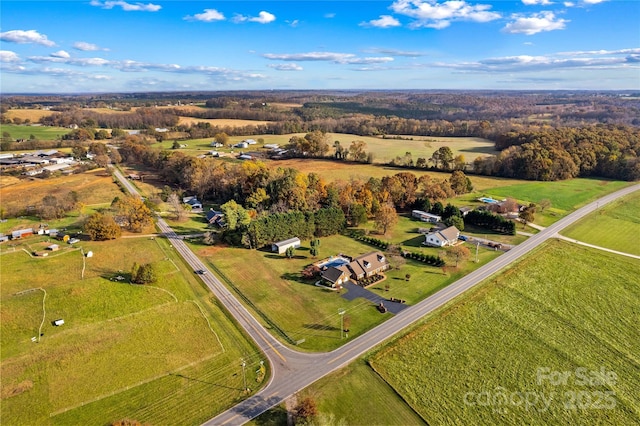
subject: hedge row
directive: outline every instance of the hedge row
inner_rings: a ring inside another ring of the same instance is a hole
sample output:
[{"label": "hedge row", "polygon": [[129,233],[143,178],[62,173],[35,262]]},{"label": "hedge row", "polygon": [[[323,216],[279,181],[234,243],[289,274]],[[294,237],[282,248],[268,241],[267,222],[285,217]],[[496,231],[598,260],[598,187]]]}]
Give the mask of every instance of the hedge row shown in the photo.
[{"label": "hedge row", "polygon": [[385,249],[387,249],[390,244],[389,242],[385,241],[375,238],[363,235],[357,236],[359,235],[354,235],[354,238],[359,241],[361,241],[380,248],[384,250]]},{"label": "hedge row", "polygon": [[433,266],[440,267],[445,265],[445,261],[438,256],[430,255],[419,253],[404,251],[403,254],[404,257],[423,262],[429,265]]}]

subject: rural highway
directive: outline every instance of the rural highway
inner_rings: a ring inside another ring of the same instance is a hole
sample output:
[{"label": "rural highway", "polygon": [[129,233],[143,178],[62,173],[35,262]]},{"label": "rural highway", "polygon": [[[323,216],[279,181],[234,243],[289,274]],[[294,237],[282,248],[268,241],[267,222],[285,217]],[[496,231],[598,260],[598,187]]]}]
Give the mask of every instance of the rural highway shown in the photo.
[{"label": "rural highway", "polygon": [[[301,353],[286,347],[273,337],[265,328],[210,271],[201,277],[204,282],[258,345],[270,362],[271,374],[269,383],[259,392],[203,424],[208,426],[219,425],[242,425],[328,374],[346,365],[366,352],[450,301],[467,290],[503,269],[547,240],[556,236],[558,232],[600,207],[630,193],[640,190],[640,183],[605,196],[579,209],[556,222],[492,261],[415,305],[405,309],[375,328],[351,340],[336,350],[326,353]],[[207,270],[206,266],[188,247],[184,242],[162,219],[158,218],[158,227],[193,270]],[[139,195],[135,189],[118,171],[114,170],[115,176],[134,194]]]}]

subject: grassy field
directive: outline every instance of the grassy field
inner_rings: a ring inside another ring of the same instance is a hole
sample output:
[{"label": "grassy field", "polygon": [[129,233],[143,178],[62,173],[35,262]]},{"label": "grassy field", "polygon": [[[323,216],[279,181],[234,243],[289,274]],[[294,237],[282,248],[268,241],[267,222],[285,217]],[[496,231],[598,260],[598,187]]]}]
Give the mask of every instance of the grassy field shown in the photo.
[{"label": "grassy field", "polygon": [[28,178],[20,179],[4,176],[0,179],[0,200],[5,211],[25,211],[31,206],[37,206],[46,195],[52,195],[62,200],[69,192],[73,191],[77,192],[79,202],[86,206],[109,203],[117,196],[121,196],[122,192],[114,182],[110,174],[103,169],[95,169],[87,172],[65,176],[46,178]]},{"label": "grassy field", "polygon": [[[511,268],[430,316],[420,325],[391,342],[368,359],[371,365],[429,424],[489,424],[502,425],[525,424],[636,424],[640,423],[640,357],[640,333],[636,323],[640,298],[640,284],[637,274],[640,261],[577,246],[557,240],[545,245]],[[616,374],[607,384],[582,381],[585,375],[603,378],[589,372],[602,370]],[[537,373],[566,372],[567,382],[553,382]]]},{"label": "grassy field", "polygon": [[29,120],[33,123],[37,123],[42,117],[46,117],[51,115],[55,113],[54,111],[39,109],[10,109],[5,113],[5,117],[12,120],[15,118],[18,118],[24,120]]},{"label": "grassy field", "polygon": [[11,139],[29,139],[32,135],[39,140],[55,140],[59,139],[64,135],[70,132],[71,130],[66,128],[60,127],[34,126],[7,124],[2,124],[0,127],[0,133],[8,132]]},{"label": "grassy field", "polygon": [[[298,394],[299,398],[312,397],[316,402],[320,416],[328,420],[325,424],[348,425],[396,425],[400,426],[411,425],[421,425],[425,423],[399,396],[391,387],[366,365],[363,360],[357,360],[342,369],[318,381]],[[278,426],[286,424],[286,409],[283,404],[247,423],[252,426]]]},{"label": "grassy field", "polygon": [[[125,417],[149,424],[199,424],[243,398],[241,358],[249,365],[247,379],[254,390],[261,385],[264,375],[256,374],[261,357],[227,317],[214,299],[164,239],[135,238],[101,242],[81,242],[85,251],[92,250],[95,256],[87,259],[84,279],[80,278],[83,261],[80,249],[66,248],[45,258],[33,258],[26,252],[44,243],[41,237],[30,237],[14,248],[4,247],[1,256],[3,276],[11,276],[12,280],[4,280],[0,292],[2,363],[1,403],[2,425],[41,424],[64,425],[105,424]],[[127,284],[129,270],[133,262],[154,264],[161,278],[154,285],[140,286]],[[61,327],[53,327],[51,321],[62,317],[66,323]],[[38,336],[39,329],[42,333],[37,344],[30,339]],[[126,276],[124,281],[111,280],[118,275]]]},{"label": "grassy field", "polygon": [[[388,316],[379,314],[372,302],[360,299],[349,302],[336,292],[314,286],[312,282],[303,280],[300,273],[306,266],[315,261],[309,254],[308,244],[303,242],[303,246],[292,259],[265,251],[215,246],[211,247],[193,246],[194,252],[215,266],[250,300],[254,310],[262,313],[281,329],[294,342],[305,340],[299,346],[302,350],[316,351],[331,350],[341,345],[338,309],[344,309],[351,318],[350,336],[354,337],[382,322]],[[479,257],[480,263],[466,262],[456,271],[443,272],[441,268],[431,267],[408,259],[399,269],[394,268],[386,272],[387,280],[368,288],[386,298],[395,297],[406,300],[408,304],[413,304],[498,255],[493,251],[481,250]],[[375,248],[345,236],[338,235],[321,239],[319,259],[343,253],[353,256],[377,250]],[[416,251],[430,250],[437,255],[437,249],[416,249]],[[411,274],[410,282],[405,281],[405,274]],[[385,288],[387,283],[390,287],[388,292]],[[392,259],[392,266],[397,264]],[[271,326],[265,321],[265,326]]]},{"label": "grassy field", "polygon": [[180,116],[179,119],[178,125],[191,125],[196,124],[200,122],[204,122],[209,123],[213,126],[227,127],[240,127],[249,126],[264,125],[270,123],[267,121],[245,120],[239,119],[205,119],[201,118]]},{"label": "grassy field", "polygon": [[640,193],[636,192],[601,208],[577,223],[564,230],[562,234],[581,241],[632,254],[640,255],[640,245],[637,240],[640,235]]}]

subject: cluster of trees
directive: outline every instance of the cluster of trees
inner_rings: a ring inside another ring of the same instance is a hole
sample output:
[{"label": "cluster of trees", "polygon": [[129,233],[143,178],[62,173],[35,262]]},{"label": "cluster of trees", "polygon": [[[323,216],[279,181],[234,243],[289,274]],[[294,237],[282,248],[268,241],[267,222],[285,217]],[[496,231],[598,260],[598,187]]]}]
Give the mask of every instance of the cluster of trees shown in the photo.
[{"label": "cluster of trees", "polygon": [[390,243],[387,241],[382,240],[372,237],[364,235],[357,235],[359,236],[354,236],[354,238],[360,241],[367,243],[385,250],[389,247]]},{"label": "cluster of trees", "polygon": [[509,132],[496,139],[496,147],[503,150],[497,157],[478,158],[474,162],[474,172],[483,174],[545,181],[560,180],[578,177],[598,176],[624,180],[640,180],[640,129],[631,127],[607,125],[598,125],[579,128],[548,128],[540,131],[518,132]]},{"label": "cluster of trees", "polygon": [[346,224],[346,219],[341,209],[337,208],[322,208],[315,212],[292,211],[285,213],[268,214],[259,217],[238,229],[242,233],[241,240],[242,244],[251,248],[260,248],[275,241],[285,240],[294,236],[303,239],[333,235],[342,231]]},{"label": "cluster of trees", "polygon": [[128,138],[119,150],[124,161],[139,161],[155,169],[168,184],[197,195],[199,199],[208,199],[222,203],[233,200],[248,210],[255,210],[257,214],[264,212],[274,213],[292,211],[308,212],[330,207],[340,207],[351,224],[361,222],[369,218],[374,218],[383,205],[390,202],[396,210],[406,211],[426,199],[434,202],[467,192],[471,189],[470,182],[463,171],[454,171],[449,179],[433,179],[426,175],[419,177],[410,172],[402,172],[381,178],[338,180],[328,183],[320,176],[313,172],[306,174],[291,168],[269,168],[261,161],[247,161],[240,163],[224,162],[209,158],[195,158],[176,151],[161,151],[136,138]]},{"label": "cluster of trees", "polygon": [[488,211],[475,209],[467,213],[464,219],[464,223],[482,227],[495,231],[511,235],[515,235],[516,231],[516,227],[515,222],[497,214],[494,214]]},{"label": "cluster of trees", "polygon": [[58,219],[64,217],[67,213],[76,209],[79,205],[77,192],[73,191],[69,191],[64,197],[59,198],[51,194],[44,196],[40,204],[36,207],[37,215],[42,219],[50,220],[51,219]]},{"label": "cluster of trees", "polygon": [[133,232],[141,232],[153,223],[152,214],[150,208],[139,198],[131,195],[127,195],[123,197],[116,197],[112,202],[110,207],[107,211],[97,212],[92,215],[85,221],[83,229],[90,237],[93,240],[99,241],[113,239],[120,237],[122,227]]},{"label": "cluster of trees", "polygon": [[101,241],[119,238],[121,235],[121,229],[114,219],[113,215],[96,212],[87,219],[84,226],[84,232],[88,234],[91,240],[97,241]]},{"label": "cluster of trees", "polygon": [[131,273],[131,282],[137,284],[147,284],[155,282],[157,279],[157,274],[154,267],[151,263],[144,264],[140,264],[134,262]]},{"label": "cluster of trees", "polygon": [[438,256],[406,251],[401,254],[406,258],[417,260],[432,266],[440,267],[445,265],[445,261]]}]

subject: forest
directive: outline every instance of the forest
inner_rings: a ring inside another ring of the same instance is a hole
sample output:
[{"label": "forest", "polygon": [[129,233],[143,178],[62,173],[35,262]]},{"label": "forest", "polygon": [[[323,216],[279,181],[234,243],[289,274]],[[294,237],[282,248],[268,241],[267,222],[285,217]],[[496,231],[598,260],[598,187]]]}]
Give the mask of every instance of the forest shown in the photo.
[{"label": "forest", "polygon": [[[233,137],[259,134],[338,133],[392,138],[396,136],[469,136],[486,138],[495,142],[500,154],[494,157],[478,158],[462,167],[469,173],[548,181],[578,177],[597,176],[625,180],[640,180],[640,98],[637,93],[591,92],[524,92],[496,91],[478,92],[382,91],[368,92],[346,91],[257,91],[253,92],[212,92],[141,94],[107,94],[57,98],[50,96],[15,96],[2,98],[2,123],[11,122],[4,114],[9,108],[46,107],[59,112],[41,119],[41,124],[65,127],[76,124],[81,128],[66,137],[73,139],[104,139],[108,133],[99,129],[115,129],[114,135],[124,136],[120,129],[138,129],[157,140],[165,139],[166,133],[155,132],[155,128],[167,128],[189,139],[214,137],[222,132]],[[200,118],[251,119],[269,123],[243,126],[217,126],[207,122],[178,125],[179,116]],[[344,159],[334,148],[321,146],[313,157]],[[426,159],[409,167],[449,170],[447,165],[431,164]],[[118,114],[96,112],[93,107],[116,109]],[[2,149],[16,148],[11,141],[3,141]],[[306,155],[304,150],[294,148],[289,155]]]}]

